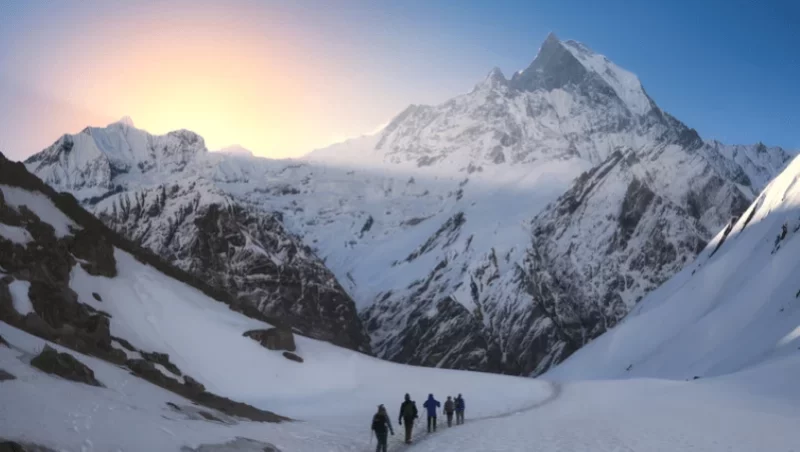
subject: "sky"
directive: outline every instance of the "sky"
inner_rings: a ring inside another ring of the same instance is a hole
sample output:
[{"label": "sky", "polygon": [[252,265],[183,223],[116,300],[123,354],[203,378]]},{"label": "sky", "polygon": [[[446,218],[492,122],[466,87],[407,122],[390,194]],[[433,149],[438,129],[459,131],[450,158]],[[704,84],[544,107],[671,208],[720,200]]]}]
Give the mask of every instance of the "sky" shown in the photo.
[{"label": "sky", "polygon": [[406,0],[399,2],[328,0],[267,1],[231,0],[223,2],[196,0],[106,2],[93,0],[53,2],[0,0],[0,152],[19,160],[46,147],[64,133],[76,133],[88,125],[100,126],[129,115],[137,126],[156,134],[184,128],[200,133],[211,150],[239,143],[264,157],[297,157],[317,148],[377,130],[410,104],[436,104],[468,91],[496,65],[508,76],[530,64],[548,33],[581,42],[638,75],[649,95],[663,108],[706,137],[730,143],[763,143],[800,149],[800,2],[793,0],[720,0],[656,2],[641,0],[468,1]]}]

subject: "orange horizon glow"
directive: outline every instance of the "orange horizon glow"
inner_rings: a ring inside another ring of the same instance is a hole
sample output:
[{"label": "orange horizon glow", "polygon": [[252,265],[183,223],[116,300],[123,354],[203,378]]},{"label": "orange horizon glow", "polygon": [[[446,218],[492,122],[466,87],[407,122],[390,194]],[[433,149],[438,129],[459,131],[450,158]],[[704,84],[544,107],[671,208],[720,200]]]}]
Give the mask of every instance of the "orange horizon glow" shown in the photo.
[{"label": "orange horizon glow", "polygon": [[[77,33],[45,50],[46,57],[28,61],[27,73],[36,74],[31,82],[47,95],[100,117],[117,118],[130,115],[137,127],[154,134],[162,134],[179,129],[193,130],[203,136],[210,151],[237,143],[259,155],[278,158],[299,156],[311,150],[372,131],[389,118],[379,116],[370,122],[354,120],[343,127],[340,115],[336,126],[326,124],[346,106],[345,101],[366,102],[352,87],[354,80],[346,80],[347,71],[325,70],[338,63],[316,55],[311,59],[303,45],[299,30],[286,29],[277,14],[270,24],[243,21],[241,11],[236,17],[205,10],[178,18],[134,15],[122,23],[91,24],[85,33]],[[339,87],[339,102],[317,91],[330,85]],[[99,127],[106,124],[85,124]]]}]

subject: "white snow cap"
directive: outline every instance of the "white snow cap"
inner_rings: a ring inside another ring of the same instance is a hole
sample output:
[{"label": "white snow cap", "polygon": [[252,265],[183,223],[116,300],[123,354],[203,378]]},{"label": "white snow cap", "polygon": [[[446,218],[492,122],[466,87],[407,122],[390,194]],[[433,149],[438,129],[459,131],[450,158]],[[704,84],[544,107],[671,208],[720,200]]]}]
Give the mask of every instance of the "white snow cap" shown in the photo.
[{"label": "white snow cap", "polygon": [[220,149],[214,152],[217,152],[229,155],[246,156],[253,156],[252,151],[238,144],[234,144]]},{"label": "white snow cap", "polygon": [[127,115],[126,115],[114,123],[111,124],[118,124],[133,128],[134,127],[135,127],[134,123],[131,117]]}]

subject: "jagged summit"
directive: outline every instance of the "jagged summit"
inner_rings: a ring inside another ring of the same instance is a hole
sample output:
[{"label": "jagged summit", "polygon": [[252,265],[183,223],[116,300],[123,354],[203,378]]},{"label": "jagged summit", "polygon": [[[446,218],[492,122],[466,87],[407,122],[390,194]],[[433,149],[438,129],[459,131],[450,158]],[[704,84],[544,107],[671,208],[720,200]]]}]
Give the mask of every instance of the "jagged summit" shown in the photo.
[{"label": "jagged summit", "polygon": [[584,93],[614,93],[633,114],[645,115],[655,106],[646,94],[638,78],[632,73],[621,68],[602,55],[596,53],[583,44],[573,40],[561,41],[554,33],[550,33],[542,44],[536,57],[527,68],[516,73],[508,84],[516,89],[526,91],[565,89],[573,87]]},{"label": "jagged summit", "polygon": [[547,36],[545,40],[542,45],[542,47],[548,46],[551,45],[561,45],[561,41],[554,32],[551,31]]},{"label": "jagged summit", "polygon": [[502,72],[500,68],[494,67],[481,82],[476,85],[475,90],[483,88],[487,88],[491,89],[507,85],[508,81]]},{"label": "jagged summit", "polygon": [[181,171],[207,152],[203,138],[191,131],[179,130],[162,135],[152,135],[145,131],[134,127],[130,117],[126,117],[105,127],[87,127],[80,134],[62,136],[54,144],[24,161],[29,169],[36,172],[47,183],[54,186],[63,186],[87,196],[99,196],[127,180],[135,180],[143,176],[154,177]]}]

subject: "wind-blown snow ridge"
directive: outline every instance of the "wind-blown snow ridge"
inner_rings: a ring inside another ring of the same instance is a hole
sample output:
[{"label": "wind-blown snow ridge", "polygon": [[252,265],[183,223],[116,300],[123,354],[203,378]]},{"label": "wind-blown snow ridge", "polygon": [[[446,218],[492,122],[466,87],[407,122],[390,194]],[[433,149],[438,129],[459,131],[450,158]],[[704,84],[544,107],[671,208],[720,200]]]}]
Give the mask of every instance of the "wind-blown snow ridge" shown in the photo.
[{"label": "wind-blown snow ridge", "polygon": [[614,89],[617,94],[634,114],[645,115],[654,107],[651,100],[646,94],[637,76],[613,63],[604,56],[594,52],[584,45],[578,42],[570,40],[563,43],[564,47],[568,50],[589,70],[598,74]]}]

